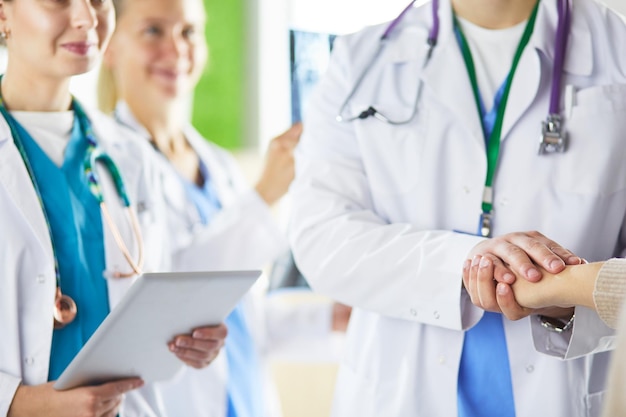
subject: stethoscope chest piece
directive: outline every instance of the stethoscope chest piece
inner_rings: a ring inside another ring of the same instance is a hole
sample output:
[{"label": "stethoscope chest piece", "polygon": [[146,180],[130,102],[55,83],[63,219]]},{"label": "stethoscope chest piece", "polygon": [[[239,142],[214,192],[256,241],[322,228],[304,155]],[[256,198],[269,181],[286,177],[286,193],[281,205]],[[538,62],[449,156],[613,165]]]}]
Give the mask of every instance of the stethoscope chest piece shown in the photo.
[{"label": "stethoscope chest piece", "polygon": [[542,134],[541,136],[538,154],[542,155],[550,153],[564,153],[567,149],[567,144],[568,140],[567,133],[563,128],[560,115],[556,114],[550,114],[547,118],[545,122],[542,122]]},{"label": "stethoscope chest piece", "polygon": [[55,298],[54,315],[54,329],[60,329],[64,327],[70,323],[75,319],[77,312],[77,308],[76,304],[72,298],[62,293],[59,287],[57,287]]}]

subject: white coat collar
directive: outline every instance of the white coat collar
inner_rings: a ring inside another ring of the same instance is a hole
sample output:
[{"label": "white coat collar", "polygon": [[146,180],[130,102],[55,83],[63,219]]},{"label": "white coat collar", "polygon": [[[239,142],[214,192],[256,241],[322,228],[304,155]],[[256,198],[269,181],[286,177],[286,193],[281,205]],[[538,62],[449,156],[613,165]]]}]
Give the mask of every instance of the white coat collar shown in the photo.
[{"label": "white coat collar", "polygon": [[187,217],[191,216],[193,222],[199,221],[199,217],[195,211],[187,209],[191,206],[186,204],[186,196],[184,188],[181,185],[177,174],[167,159],[159,152],[155,151],[152,145],[152,136],[148,131],[135,117],[127,103],[124,101],[119,101],[116,106],[114,113],[115,120],[120,124],[130,130],[152,147],[151,153],[152,153],[161,173],[166,173],[166,175],[161,175],[164,196],[169,206],[173,208],[179,215]]},{"label": "white coat collar", "polygon": [[151,135],[143,125],[138,122],[132,113],[128,105],[125,101],[119,101],[116,106],[114,113],[114,117],[117,122],[123,125],[142,137],[147,140],[151,141]]},{"label": "white coat collar", "polygon": [[[184,134],[190,145],[198,155],[201,161],[206,165],[211,177],[212,182],[222,206],[228,205],[233,198],[234,180],[230,175],[230,171],[227,166],[226,155],[222,155],[223,151],[211,144],[195,129],[191,125],[187,125],[184,130]],[[168,174],[162,176],[165,197],[169,205],[178,212],[185,215],[193,224],[200,221],[199,216],[193,205],[189,204],[184,189],[181,184],[177,173],[167,159],[159,153],[158,158],[162,171]],[[151,135],[135,118],[127,103],[121,101],[116,105],[115,117],[118,122],[136,132],[147,141],[151,141]]]},{"label": "white coat collar", "polygon": [[[585,14],[581,12],[576,13],[576,9],[578,2],[572,1],[572,16],[568,42],[564,65],[564,70],[568,73],[575,75],[587,76],[591,75],[593,68],[593,58],[592,41],[589,23],[586,18]],[[529,45],[531,45],[543,53],[549,62],[553,62],[556,50],[555,41],[555,37],[558,21],[557,2],[542,0],[540,6],[538,13],[534,32]]]},{"label": "white coat collar", "polygon": [[[392,33],[388,47],[389,61],[397,63],[411,61],[422,61],[427,48],[426,41],[433,23],[431,13],[431,3],[415,7],[407,13],[401,22]],[[572,18],[565,63],[565,71],[572,74],[586,76],[590,75],[593,69],[593,56],[591,35],[588,22],[585,17],[584,13],[576,13],[577,2],[572,3]],[[541,0],[533,34],[530,41],[529,46],[541,51],[550,62],[554,61],[555,49],[555,35],[558,22],[557,1]],[[441,0],[438,13],[440,21],[438,44],[435,50],[444,48],[451,41],[457,49],[452,22],[452,8],[450,0]],[[388,25],[381,25],[381,34]],[[576,51],[571,50],[576,44]]]},{"label": "white coat collar", "polygon": [[[453,31],[452,7],[450,0],[441,0],[439,8],[440,27],[437,45],[430,61],[422,72],[421,66],[428,49],[427,38],[432,24],[431,3],[416,7],[407,13],[391,35],[384,57],[393,64],[410,64],[414,70],[406,71],[407,75],[421,73],[426,90],[439,97],[456,97],[446,103],[467,128],[480,146],[484,146],[484,142],[481,124],[476,107],[470,82],[464,71],[465,65]],[[555,51],[554,40],[558,21],[557,2],[544,0],[540,4],[534,31],[528,46],[521,58],[511,89],[510,97],[503,125],[502,137],[506,138],[509,131],[533,102],[537,95],[542,75],[542,61],[553,62]],[[583,13],[576,13],[576,3],[572,7],[572,18],[565,63],[565,72],[576,75],[589,76],[593,69],[593,57],[592,42],[588,24]],[[381,35],[386,26],[379,27]],[[408,81],[403,85],[410,85]]]}]

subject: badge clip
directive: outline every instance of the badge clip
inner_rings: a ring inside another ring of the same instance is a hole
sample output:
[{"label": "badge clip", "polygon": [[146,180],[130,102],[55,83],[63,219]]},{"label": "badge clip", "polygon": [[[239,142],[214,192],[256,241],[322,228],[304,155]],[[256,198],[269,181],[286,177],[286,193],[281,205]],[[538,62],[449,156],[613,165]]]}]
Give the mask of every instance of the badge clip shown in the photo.
[{"label": "badge clip", "polygon": [[491,237],[492,225],[492,215],[491,213],[483,212],[480,217],[478,235],[486,238]]}]

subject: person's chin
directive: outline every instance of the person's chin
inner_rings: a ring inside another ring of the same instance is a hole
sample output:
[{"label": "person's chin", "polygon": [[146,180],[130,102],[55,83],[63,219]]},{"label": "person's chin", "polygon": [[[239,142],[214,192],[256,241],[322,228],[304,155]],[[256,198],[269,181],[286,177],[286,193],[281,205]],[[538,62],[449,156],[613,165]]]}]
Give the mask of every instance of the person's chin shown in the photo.
[{"label": "person's chin", "polygon": [[79,62],[75,62],[67,66],[67,76],[72,76],[81,75],[91,71],[95,68],[96,64],[96,60],[90,60],[86,59]]},{"label": "person's chin", "polygon": [[179,83],[175,82],[160,80],[156,80],[156,87],[160,96],[165,100],[175,100],[181,97],[182,89]]}]

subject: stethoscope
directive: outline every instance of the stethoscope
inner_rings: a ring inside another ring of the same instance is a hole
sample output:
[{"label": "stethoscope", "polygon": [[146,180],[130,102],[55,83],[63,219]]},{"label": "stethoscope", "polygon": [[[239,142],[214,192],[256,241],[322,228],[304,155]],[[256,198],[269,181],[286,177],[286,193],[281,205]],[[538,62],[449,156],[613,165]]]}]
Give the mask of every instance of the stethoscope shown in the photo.
[{"label": "stethoscope", "polygon": [[[549,112],[547,118],[542,124],[542,131],[538,153],[541,155],[556,152],[565,152],[567,147],[567,133],[563,127],[562,119],[559,113],[559,102],[561,94],[561,83],[570,24],[570,0],[558,0],[558,23],[555,40],[555,57],[553,70]],[[366,119],[372,117],[391,125],[404,125],[412,121],[416,115],[423,88],[423,82],[420,78],[411,114],[407,118],[398,120],[390,117],[372,106],[354,115],[346,116],[345,111],[354,96],[361,86],[364,80],[388,43],[390,35],[406,14],[414,5],[417,0],[413,0],[387,27],[379,39],[378,48],[362,71],[340,108],[336,118],[337,122],[349,122]],[[438,14],[439,0],[432,0],[432,15],[433,23],[427,39],[428,50],[421,69],[426,67],[431,58],[438,41],[439,29],[439,18]]]},{"label": "stethoscope", "polygon": [[[144,247],[143,240],[137,217],[133,210],[122,178],[118,168],[109,155],[104,152],[97,142],[90,122],[85,112],[77,101],[73,99],[72,107],[88,144],[83,166],[90,190],[98,202],[105,220],[118,247],[131,268],[131,272],[117,272],[113,273],[113,278],[126,278],[142,274],[144,259]],[[108,170],[124,209],[129,219],[138,248],[138,260],[134,260],[124,241],[118,228],[113,220],[107,205],[104,200],[101,184],[100,177],[95,168],[100,163]],[[57,283],[53,313],[54,323],[54,329],[63,328],[74,320],[78,309],[74,300],[69,296],[62,293],[60,283],[60,270],[58,264],[58,259],[52,242]],[[0,95],[0,111],[9,125],[15,143],[21,155],[33,184],[45,217],[51,239],[52,235],[49,221],[45,211],[39,187],[35,179],[34,173],[17,128],[17,122],[10,114],[6,108]]]},{"label": "stethoscope", "polygon": [[[546,121],[542,122],[542,133],[539,148],[539,155],[557,152],[565,152],[567,147],[567,132],[563,129],[563,125],[559,110],[559,103],[561,92],[561,85],[564,61],[570,24],[570,0],[558,0],[558,23],[555,40],[555,60],[553,69],[549,111]],[[354,116],[344,116],[345,110],[387,44],[390,34],[417,1],[413,0],[388,26],[380,38],[378,48],[359,76],[350,92],[340,108],[336,120],[340,122],[349,122],[366,119],[371,116],[390,125],[402,125],[407,124],[413,120],[416,114],[423,87],[423,80],[419,80],[415,101],[410,116],[402,120],[393,119],[371,106]],[[477,235],[490,238],[493,228],[493,182],[499,149],[500,135],[497,139],[489,140],[486,136],[487,146],[488,167],[482,199]],[[432,13],[433,23],[427,39],[428,48],[422,68],[426,67],[432,56],[434,48],[437,44],[439,31],[438,0],[432,0]],[[532,28],[536,14],[537,4],[527,26],[527,31]],[[511,88],[508,80],[506,87]],[[472,85],[476,92],[477,86]],[[529,38],[522,41],[527,43]]]}]

